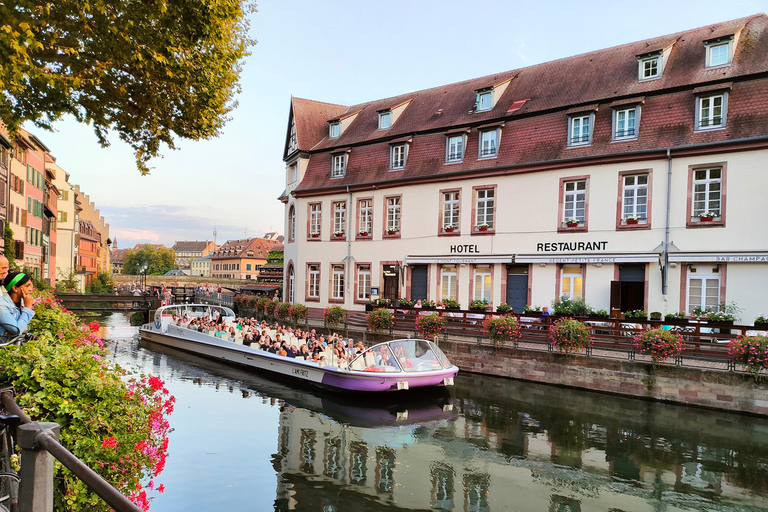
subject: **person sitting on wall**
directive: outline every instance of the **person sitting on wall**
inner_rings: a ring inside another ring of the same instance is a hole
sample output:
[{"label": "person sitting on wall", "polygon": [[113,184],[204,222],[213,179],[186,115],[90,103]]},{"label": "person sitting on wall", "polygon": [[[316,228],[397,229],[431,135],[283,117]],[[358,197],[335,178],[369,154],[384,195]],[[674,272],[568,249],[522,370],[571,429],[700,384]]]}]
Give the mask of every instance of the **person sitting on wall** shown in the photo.
[{"label": "person sitting on wall", "polygon": [[3,285],[7,293],[0,296],[0,334],[18,335],[26,331],[29,321],[33,318],[35,313],[32,308],[34,299],[32,295],[34,288],[30,275],[20,272],[10,272],[3,281]]}]

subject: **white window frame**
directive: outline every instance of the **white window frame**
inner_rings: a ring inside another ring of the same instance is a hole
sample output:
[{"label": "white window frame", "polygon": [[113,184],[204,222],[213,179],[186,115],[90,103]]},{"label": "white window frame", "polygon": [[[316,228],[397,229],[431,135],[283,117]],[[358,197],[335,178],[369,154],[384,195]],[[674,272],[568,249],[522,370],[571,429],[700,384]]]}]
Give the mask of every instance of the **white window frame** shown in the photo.
[{"label": "white window frame", "polygon": [[[640,217],[640,223],[647,224],[648,212],[649,186],[650,177],[648,173],[640,173],[638,174],[630,174],[622,176],[622,221],[625,222],[628,217]],[[631,179],[635,182],[628,185],[626,181]],[[640,178],[645,178],[645,183],[639,183]],[[644,198],[645,204],[640,204]]]},{"label": "white window frame", "polygon": [[455,225],[457,230],[458,228],[460,220],[460,191],[451,191],[443,193],[443,217],[442,228],[444,230]]},{"label": "white window frame", "polygon": [[373,206],[373,199],[361,199],[359,202],[359,218],[358,233],[372,233]]},{"label": "white window frame", "polygon": [[320,272],[319,265],[315,264],[313,265],[309,265],[308,272],[308,284],[307,297],[312,298],[319,299],[320,295]]},{"label": "white window frame", "polygon": [[[695,126],[696,131],[706,131],[726,128],[726,124],[728,92],[720,92],[715,94],[697,96],[696,101]],[[719,98],[720,100],[720,116],[714,115],[715,110],[714,101]],[[719,116],[719,124],[714,123]]]},{"label": "white window frame", "polygon": [[341,123],[337,121],[338,122],[333,122],[329,124],[329,138],[334,139],[339,137],[340,135],[341,127]]},{"label": "white window frame", "polygon": [[[654,55],[638,59],[639,68],[638,71],[638,80],[641,81],[655,80],[662,76],[663,55],[659,53]],[[656,60],[656,68],[655,73],[649,74],[645,74],[652,69],[652,63]]]},{"label": "white window frame", "polygon": [[[446,163],[459,163],[463,161],[465,149],[466,149],[466,134],[452,134],[446,136],[446,152],[445,159]],[[458,156],[456,151],[452,151],[455,141],[458,148]]]},{"label": "white window frame", "polygon": [[322,222],[322,203],[314,203],[310,205],[310,235],[321,234]]},{"label": "white window frame", "polygon": [[332,264],[332,275],[331,298],[333,300],[344,300],[344,291],[345,285],[344,281],[345,275],[344,264]]},{"label": "white window frame", "polygon": [[295,303],[295,270],[293,265],[289,265],[288,288],[288,303]]},{"label": "white window frame", "polygon": [[[578,300],[583,298],[584,288],[583,269],[583,265],[565,264],[561,267],[561,284],[560,297],[567,297],[572,300]],[[579,272],[566,272],[566,269],[572,269],[577,267],[579,268]],[[578,295],[575,293],[575,289],[578,285],[579,291]],[[568,283],[568,290],[566,293],[566,280]]]},{"label": "white window frame", "polygon": [[407,152],[407,144],[403,143],[404,144],[397,144],[391,145],[390,150],[390,170],[403,170],[406,164]]},{"label": "white window frame", "polygon": [[457,300],[457,267],[453,266],[441,267],[441,300],[451,299],[452,300]]},{"label": "white window frame", "polygon": [[[699,306],[705,309],[711,309],[714,311],[719,311],[720,297],[721,276],[719,272],[710,271],[703,273],[698,271],[704,268],[708,268],[703,265],[699,265],[698,268],[692,266],[687,275],[686,292],[686,311],[691,315],[695,306]],[[691,289],[692,281],[700,281],[700,293],[698,303],[692,303],[692,298]],[[715,289],[714,304],[707,305],[707,291]]]},{"label": "white window frame", "polygon": [[[613,109],[613,128],[612,132],[614,141],[633,140],[638,138],[640,118],[640,108],[639,104],[634,106],[617,108]],[[622,121],[622,114],[624,114],[624,118],[625,128],[620,131],[620,124]],[[634,120],[631,130],[628,126],[628,122],[632,116]]]},{"label": "white window frame", "polygon": [[[716,213],[715,218],[721,218],[723,213],[722,211],[723,197],[723,169],[720,167],[693,169],[693,175],[691,199],[691,216],[698,219],[699,214],[706,212]],[[714,178],[711,177],[712,171],[717,171],[720,177]],[[697,179],[697,173],[706,173],[704,178]],[[697,199],[697,194],[703,194],[703,197]],[[716,207],[711,206],[713,202],[717,203]]]},{"label": "white window frame", "polygon": [[345,176],[346,168],[347,154],[338,154],[336,155],[332,155],[332,165],[331,178],[341,178]]},{"label": "white window frame", "polygon": [[335,201],[333,204],[333,216],[334,220],[333,225],[333,234],[336,235],[340,233],[343,235],[346,233],[346,201]]},{"label": "white window frame", "polygon": [[492,272],[490,266],[476,266],[475,268],[473,292],[474,296],[474,300],[480,300],[487,301],[488,304],[491,304],[492,282]]},{"label": "white window frame", "polygon": [[500,130],[498,127],[493,129],[485,130],[480,131],[478,150],[478,159],[485,159],[496,158],[498,155],[500,136]]},{"label": "white window frame", "polygon": [[[705,43],[706,47],[706,59],[705,68],[715,68],[727,66],[731,64],[733,56],[733,37],[726,41],[721,40]],[[722,50],[725,49],[725,63],[719,60],[723,55]],[[716,51],[717,53],[718,60],[716,63],[714,57]]]},{"label": "white window frame", "polygon": [[492,109],[494,105],[493,98],[493,90],[485,90],[477,92],[476,105],[476,112],[488,111]]},{"label": "white window frame", "polygon": [[397,196],[398,197],[387,197],[387,224],[386,229],[388,233],[392,231],[396,233],[399,233],[401,229],[401,197]]},{"label": "white window frame", "polygon": [[390,128],[392,123],[392,111],[386,111],[384,112],[379,112],[378,117],[378,130],[385,130]]},{"label": "white window frame", "polygon": [[475,222],[476,226],[487,225],[489,229],[494,229],[495,205],[495,189],[493,188],[476,189],[476,199]]},{"label": "white window frame", "polygon": [[291,204],[289,208],[289,212],[288,235],[288,240],[290,241],[295,240],[296,234],[296,210],[295,205]]},{"label": "white window frame", "polygon": [[295,164],[291,164],[288,168],[288,183],[291,184],[297,181],[298,179],[298,163],[293,163]]},{"label": "white window frame", "polygon": [[[570,147],[586,146],[591,145],[592,141],[593,128],[594,124],[594,113],[582,113],[570,116],[569,115],[568,126],[568,138],[567,145]],[[585,120],[587,125],[587,132],[586,137],[583,132]],[[577,128],[579,133],[577,137],[576,132]]]},{"label": "white window frame", "polygon": [[[583,179],[563,182],[563,224],[565,224],[566,220],[572,218],[578,219],[580,225],[584,225],[586,221],[587,193],[587,180]],[[584,187],[579,188],[580,184]]]},{"label": "white window frame", "polygon": [[368,265],[358,267],[357,286],[357,300],[361,301],[370,299],[371,275],[371,270]]}]

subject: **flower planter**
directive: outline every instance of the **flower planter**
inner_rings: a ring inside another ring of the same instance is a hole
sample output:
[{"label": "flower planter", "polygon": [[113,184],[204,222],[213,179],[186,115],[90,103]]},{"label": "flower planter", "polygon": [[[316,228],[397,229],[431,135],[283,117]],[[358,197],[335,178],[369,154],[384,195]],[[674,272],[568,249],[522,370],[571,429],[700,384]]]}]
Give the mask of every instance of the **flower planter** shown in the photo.
[{"label": "flower planter", "polygon": [[454,229],[450,228],[451,229],[448,228],[444,229],[444,232],[447,233],[453,233],[454,231]]},{"label": "flower planter", "polygon": [[478,231],[483,232],[489,231],[488,230],[487,226],[486,228],[478,227]]},{"label": "flower planter", "polygon": [[320,236],[320,234],[311,234],[311,238],[316,239],[314,238],[319,238]]},{"label": "flower planter", "polygon": [[568,223],[565,225],[569,228],[573,228],[578,227],[579,224],[577,223]]},{"label": "flower planter", "polygon": [[715,217],[700,217],[700,222],[712,222],[714,218]]},{"label": "flower planter", "polygon": [[361,238],[370,238],[370,233],[358,233],[358,237]]},{"label": "flower planter", "polygon": [[755,322],[753,326],[757,329],[764,330],[768,330],[768,323]]},{"label": "flower planter", "polygon": [[640,222],[637,220],[626,220],[626,224],[629,225],[636,225]]}]

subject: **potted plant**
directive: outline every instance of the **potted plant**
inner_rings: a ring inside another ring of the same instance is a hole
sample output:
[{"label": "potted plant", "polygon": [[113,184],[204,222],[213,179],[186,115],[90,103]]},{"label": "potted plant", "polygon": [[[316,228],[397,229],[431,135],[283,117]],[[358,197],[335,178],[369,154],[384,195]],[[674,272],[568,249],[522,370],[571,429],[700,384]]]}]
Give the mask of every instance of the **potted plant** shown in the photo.
[{"label": "potted plant", "polygon": [[541,312],[541,307],[539,306],[526,304],[523,308],[523,313],[527,313],[540,314]]},{"label": "potted plant", "polygon": [[552,302],[553,310],[554,314],[564,316],[568,316],[573,314],[572,307],[573,302],[568,296],[562,296],[559,300]]},{"label": "potted plant", "polygon": [[394,321],[393,311],[385,308],[381,308],[370,312],[367,316],[367,322],[371,331],[377,333],[389,331],[393,325]]},{"label": "potted plant", "polygon": [[657,363],[665,360],[670,357],[676,357],[680,355],[684,348],[684,341],[680,334],[674,331],[664,330],[662,326],[655,329],[649,329],[635,336],[633,345],[641,354],[650,355],[652,362]]},{"label": "potted plant", "polygon": [[324,316],[325,324],[328,328],[332,329],[336,329],[339,327],[345,322],[347,313],[346,309],[340,306],[332,306],[324,309]]},{"label": "potted plant", "polygon": [[502,344],[507,341],[515,342],[518,341],[521,335],[518,323],[516,317],[512,315],[505,315],[500,317],[490,316],[486,317],[483,323],[483,327],[484,331],[492,341],[496,345]]},{"label": "potted plant", "polygon": [[650,315],[650,319],[659,321],[662,317],[662,313],[660,312],[651,312]]},{"label": "potted plant", "polygon": [[448,225],[443,228],[445,233],[451,233],[458,229],[458,226],[454,225]]},{"label": "potted plant", "polygon": [[387,234],[391,236],[394,235],[395,235],[399,232],[398,231],[397,229],[390,228],[388,229],[387,230]]},{"label": "potted plant", "polygon": [[576,218],[572,217],[565,220],[565,222],[566,226],[570,228],[577,227],[579,224],[579,220]]},{"label": "potted plant", "polygon": [[641,219],[641,217],[637,216],[627,216],[625,219],[626,224],[629,225],[637,225]]},{"label": "potted plant", "polygon": [[360,231],[358,234],[359,237],[368,237],[370,236],[370,232],[368,231]]},{"label": "potted plant", "polygon": [[290,316],[294,323],[298,324],[300,321],[304,321],[307,317],[308,309],[304,304],[296,303],[290,306]]},{"label": "potted plant", "polygon": [[714,311],[716,312],[711,312],[707,315],[707,319],[708,323],[715,323],[728,325],[732,325],[736,319],[736,317],[723,311]]},{"label": "potted plant", "polygon": [[344,232],[342,231],[337,231],[339,232],[334,232],[333,235],[334,238],[340,238],[344,237]]},{"label": "potted plant", "polygon": [[310,234],[311,238],[318,238],[320,237],[320,233],[318,232],[311,232]]},{"label": "potted plant", "polygon": [[411,308],[414,306],[415,302],[411,300],[400,298],[397,302],[397,306],[400,307],[406,307]]},{"label": "potted plant", "polygon": [[485,311],[489,304],[486,300],[474,300],[469,304],[469,309],[475,311]]},{"label": "potted plant", "polygon": [[370,300],[366,302],[365,307],[365,311],[368,312],[373,311],[375,305],[377,305],[377,301],[373,300]]},{"label": "potted plant", "polygon": [[630,319],[647,320],[648,316],[646,312],[642,310],[631,310],[624,312],[625,319]]},{"label": "potted plant", "polygon": [[591,347],[593,343],[590,327],[572,318],[566,317],[558,320],[550,326],[548,335],[551,345],[557,348],[560,353],[574,353],[579,351],[584,348]]},{"label": "potted plant", "polygon": [[703,212],[698,215],[700,222],[711,222],[716,216],[716,214],[712,212],[706,211],[704,212]]},{"label": "potted plant", "polygon": [[757,328],[762,329],[768,329],[768,315],[762,315],[762,314],[757,316],[754,322],[754,326]]},{"label": "potted plant", "polygon": [[594,318],[608,318],[609,316],[609,312],[605,309],[599,309],[597,310],[593,310],[591,315],[590,316]]},{"label": "potted plant", "polygon": [[279,302],[275,309],[275,313],[276,317],[282,321],[285,321],[290,316],[290,312],[291,304],[287,302]]},{"label": "potted plant", "polygon": [[435,309],[436,305],[434,301],[430,300],[423,300],[422,303],[422,308],[425,309]]},{"label": "potted plant", "polygon": [[481,224],[477,226],[477,230],[481,232],[483,232],[488,231],[489,227],[489,225],[487,224]]},{"label": "potted plant", "polygon": [[676,313],[669,313],[664,316],[664,321],[668,323],[676,324],[687,323],[686,316],[684,312],[678,312]]},{"label": "potted plant", "polygon": [[416,329],[420,336],[425,339],[432,339],[443,331],[446,323],[445,318],[441,317],[436,313],[432,313],[432,314],[420,316],[416,319]]},{"label": "potted plant", "polygon": [[764,336],[740,336],[728,343],[729,353],[735,363],[739,363],[744,365],[747,372],[754,373],[756,376],[768,368],[768,337]]},{"label": "potted plant", "polygon": [[455,310],[460,309],[460,304],[458,301],[451,299],[444,299],[443,302],[445,306],[445,309],[453,309]]},{"label": "potted plant", "polygon": [[505,303],[502,303],[497,306],[496,311],[498,313],[505,314],[512,313],[513,309],[510,305]]}]

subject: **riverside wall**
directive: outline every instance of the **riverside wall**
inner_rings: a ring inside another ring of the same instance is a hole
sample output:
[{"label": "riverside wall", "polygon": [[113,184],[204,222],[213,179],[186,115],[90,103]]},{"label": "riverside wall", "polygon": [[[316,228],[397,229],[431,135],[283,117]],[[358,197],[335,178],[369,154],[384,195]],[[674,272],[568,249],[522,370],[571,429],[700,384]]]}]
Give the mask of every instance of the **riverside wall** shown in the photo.
[{"label": "riverside wall", "polygon": [[742,413],[768,416],[768,379],[755,377],[743,372],[728,372],[661,364],[654,365],[649,363],[545,352],[529,351],[507,347],[497,347],[450,341],[441,341],[440,346],[452,362],[463,371],[601,392],[638,398],[696,406]]}]

